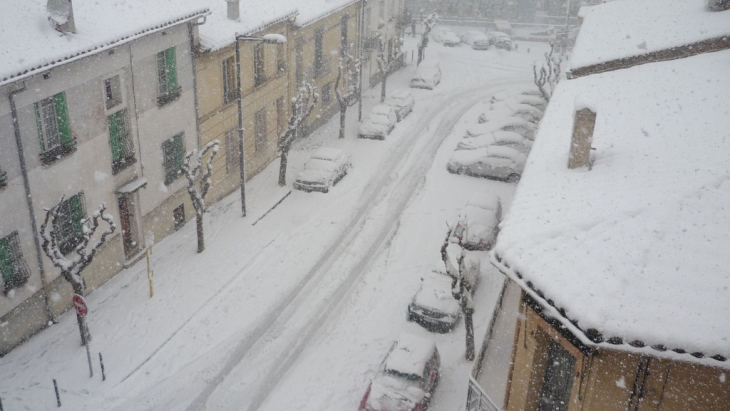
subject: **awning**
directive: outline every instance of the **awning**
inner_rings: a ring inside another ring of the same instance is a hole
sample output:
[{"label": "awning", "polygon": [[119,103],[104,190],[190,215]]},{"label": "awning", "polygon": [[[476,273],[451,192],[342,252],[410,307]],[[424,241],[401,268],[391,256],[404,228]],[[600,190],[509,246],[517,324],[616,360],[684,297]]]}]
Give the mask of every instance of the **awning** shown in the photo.
[{"label": "awning", "polygon": [[120,194],[124,195],[133,193],[147,185],[148,181],[145,177],[141,177],[131,181],[125,184],[116,190],[115,191],[116,194]]}]

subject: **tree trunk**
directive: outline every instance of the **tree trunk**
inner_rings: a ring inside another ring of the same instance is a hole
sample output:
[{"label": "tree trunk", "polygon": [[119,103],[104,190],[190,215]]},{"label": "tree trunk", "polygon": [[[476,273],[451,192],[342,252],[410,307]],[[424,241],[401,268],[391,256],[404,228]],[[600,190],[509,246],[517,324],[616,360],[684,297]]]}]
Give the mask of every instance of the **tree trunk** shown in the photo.
[{"label": "tree trunk", "polygon": [[473,361],[475,357],[474,335],[473,322],[473,311],[468,309],[464,310],[464,314],[466,333],[466,360]]},{"label": "tree trunk", "polygon": [[381,103],[383,103],[385,99],[386,95],[386,83],[388,75],[387,69],[383,74],[382,80],[381,95]]},{"label": "tree trunk", "polygon": [[418,48],[418,52],[417,67],[422,62],[424,53],[424,48],[420,47]]},{"label": "tree trunk", "polygon": [[196,226],[198,242],[198,248],[197,252],[200,253],[205,250],[204,238],[203,223],[203,217],[202,213],[198,213],[196,209]]},{"label": "tree trunk", "polygon": [[343,100],[340,104],[340,124],[339,137],[340,139],[344,139],[345,135],[346,115],[347,106],[347,102]]},{"label": "tree trunk", "polygon": [[286,174],[288,155],[288,147],[283,147],[281,153],[280,161],[279,182],[280,187],[286,186]]}]

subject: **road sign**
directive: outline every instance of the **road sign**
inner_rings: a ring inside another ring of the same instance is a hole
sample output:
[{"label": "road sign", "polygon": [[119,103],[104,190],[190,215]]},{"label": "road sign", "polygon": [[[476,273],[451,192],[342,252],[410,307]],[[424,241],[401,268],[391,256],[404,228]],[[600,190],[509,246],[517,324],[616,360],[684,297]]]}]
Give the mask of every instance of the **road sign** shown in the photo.
[{"label": "road sign", "polygon": [[88,308],[85,300],[82,296],[78,294],[74,294],[72,301],[78,315],[83,317],[84,316],[88,313]]}]

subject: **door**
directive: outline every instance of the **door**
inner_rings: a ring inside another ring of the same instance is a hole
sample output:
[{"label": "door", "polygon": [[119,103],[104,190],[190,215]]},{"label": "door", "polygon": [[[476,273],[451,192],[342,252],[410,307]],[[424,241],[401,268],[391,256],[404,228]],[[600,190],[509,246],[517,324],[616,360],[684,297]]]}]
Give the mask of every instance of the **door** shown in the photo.
[{"label": "door", "polygon": [[140,246],[137,236],[136,221],[134,217],[134,204],[131,195],[124,195],[118,198],[118,204],[121,223],[123,244],[125,253],[125,258],[129,259],[138,253]]},{"label": "door", "polygon": [[571,393],[576,360],[567,350],[558,343],[551,340],[539,406],[539,411],[567,411]]}]

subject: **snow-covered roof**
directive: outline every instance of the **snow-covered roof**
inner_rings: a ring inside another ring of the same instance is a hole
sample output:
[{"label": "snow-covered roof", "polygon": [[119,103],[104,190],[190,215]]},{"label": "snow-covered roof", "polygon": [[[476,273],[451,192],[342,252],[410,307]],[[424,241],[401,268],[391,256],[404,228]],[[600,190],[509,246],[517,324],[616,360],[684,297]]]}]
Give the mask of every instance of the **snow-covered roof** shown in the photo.
[{"label": "snow-covered roof", "polygon": [[256,0],[240,0],[240,19],[236,21],[227,19],[227,4],[225,0],[156,0],[152,2],[140,0],[123,0],[114,2],[83,0],[74,0],[73,7],[76,33],[62,34],[52,28],[47,19],[46,0],[27,0],[22,2],[15,2],[0,13],[0,86],[49,68],[135,39],[148,33],[161,30],[170,25],[210,12],[205,24],[199,26],[200,43],[205,50],[216,50],[233,43],[236,34],[251,34],[279,21],[293,18],[296,25],[305,26],[357,2],[357,0],[277,0],[269,3]]},{"label": "snow-covered roof", "polygon": [[[730,252],[730,75],[730,49],[588,76],[560,83],[547,109],[508,216],[504,220],[492,260],[586,344],[602,344],[628,350],[670,350],[658,355],[674,356],[686,351],[701,360],[682,354],[682,358],[718,365],[730,356]],[[593,168],[567,169],[575,109],[590,106],[597,114],[592,146],[596,149]]]},{"label": "snow-covered roof", "polygon": [[395,346],[388,356],[385,366],[385,370],[392,370],[404,375],[413,375],[421,377],[427,361],[431,358],[436,347],[433,341],[412,334],[404,333],[398,339]]},{"label": "snow-covered roof", "polygon": [[582,24],[569,63],[569,69],[575,69],[614,60],[642,55],[657,51],[690,44],[723,36],[730,35],[730,11],[712,12],[705,9],[705,0],[618,0],[608,3],[581,8]]},{"label": "snow-covered roof", "polygon": [[49,68],[75,60],[89,54],[101,51],[166,27],[201,15],[207,12],[205,2],[188,3],[172,0],[157,0],[153,2],[138,0],[127,0],[114,2],[79,0],[73,1],[73,13],[77,33],[62,34],[52,28],[47,18],[46,0],[26,0],[8,4],[0,15],[0,86]]}]

